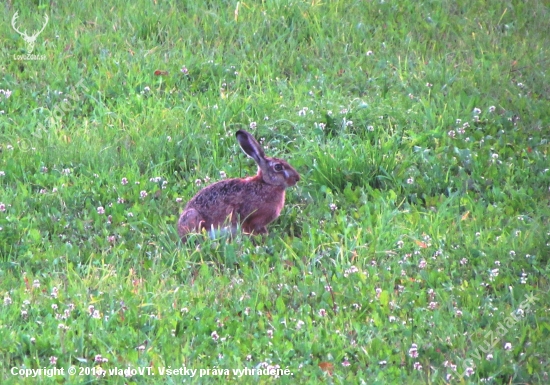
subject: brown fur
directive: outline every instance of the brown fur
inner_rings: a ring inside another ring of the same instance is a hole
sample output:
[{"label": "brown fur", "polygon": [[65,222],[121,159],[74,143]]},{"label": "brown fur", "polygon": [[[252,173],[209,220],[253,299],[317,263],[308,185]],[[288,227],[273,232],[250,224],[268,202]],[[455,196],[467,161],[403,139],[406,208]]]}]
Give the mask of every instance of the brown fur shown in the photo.
[{"label": "brown fur", "polygon": [[244,152],[255,160],[258,165],[257,175],[252,177],[223,180],[208,186],[203,189],[188,202],[178,221],[178,233],[183,240],[188,233],[204,230],[213,231],[228,225],[233,233],[239,223],[244,232],[250,234],[267,234],[266,226],[278,217],[284,205],[286,188],[294,185],[300,180],[300,176],[288,163],[281,159],[266,157],[261,147],[251,134],[243,130],[238,130],[236,135],[240,145]]}]

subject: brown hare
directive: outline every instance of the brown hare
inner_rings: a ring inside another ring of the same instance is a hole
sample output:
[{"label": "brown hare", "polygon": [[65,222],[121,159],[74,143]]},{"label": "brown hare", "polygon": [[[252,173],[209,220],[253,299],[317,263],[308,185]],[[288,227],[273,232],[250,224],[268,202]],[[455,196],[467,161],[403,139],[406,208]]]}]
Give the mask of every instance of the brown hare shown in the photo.
[{"label": "brown hare", "polygon": [[261,146],[251,134],[243,130],[238,130],[235,137],[243,151],[257,163],[258,167],[257,175],[251,177],[222,180],[206,187],[197,193],[187,204],[178,221],[178,233],[183,240],[188,233],[207,230],[212,238],[216,231],[225,226],[230,226],[231,233],[235,233],[239,223],[243,232],[249,234],[268,234],[266,226],[278,217],[284,205],[286,188],[295,185],[300,179],[298,172],[285,161],[281,159],[266,157]]}]

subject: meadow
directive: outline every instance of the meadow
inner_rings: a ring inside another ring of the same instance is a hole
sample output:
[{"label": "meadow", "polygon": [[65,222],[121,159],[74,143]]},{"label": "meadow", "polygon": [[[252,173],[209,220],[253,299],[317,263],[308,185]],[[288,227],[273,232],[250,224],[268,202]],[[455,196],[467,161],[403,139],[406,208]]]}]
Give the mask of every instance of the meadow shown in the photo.
[{"label": "meadow", "polygon": [[[81,1],[9,0],[1,5],[0,42],[0,341],[0,384],[128,384],[223,383],[298,384],[547,384],[550,370],[550,76],[550,3],[545,0],[401,0],[280,0],[249,2],[230,0],[141,0]],[[260,140],[267,154],[287,160],[302,175],[299,184],[287,190],[286,206],[265,237],[195,235],[181,243],[175,225],[186,202],[203,187],[218,180],[255,174],[257,165],[243,154],[234,137],[238,129],[248,130]]]}]

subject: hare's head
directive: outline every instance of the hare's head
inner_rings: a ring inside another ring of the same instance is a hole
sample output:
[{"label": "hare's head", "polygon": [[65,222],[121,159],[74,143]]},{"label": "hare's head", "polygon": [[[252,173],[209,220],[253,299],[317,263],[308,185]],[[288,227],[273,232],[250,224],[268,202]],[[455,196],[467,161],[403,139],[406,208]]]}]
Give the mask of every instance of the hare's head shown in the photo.
[{"label": "hare's head", "polygon": [[263,181],[269,185],[280,186],[285,188],[293,186],[300,180],[300,176],[297,171],[284,160],[276,158],[266,157],[264,152],[261,146],[251,134],[243,130],[236,131],[236,137],[242,150],[258,164],[258,172],[257,176],[262,178]]}]

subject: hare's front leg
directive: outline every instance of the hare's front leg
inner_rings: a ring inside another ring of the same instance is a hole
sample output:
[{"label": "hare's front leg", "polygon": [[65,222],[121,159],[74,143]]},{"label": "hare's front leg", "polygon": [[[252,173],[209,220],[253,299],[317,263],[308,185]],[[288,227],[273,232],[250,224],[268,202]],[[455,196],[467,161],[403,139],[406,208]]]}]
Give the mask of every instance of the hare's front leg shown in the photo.
[{"label": "hare's front leg", "polygon": [[244,232],[251,235],[268,235],[268,231],[266,227],[264,226],[262,227],[254,228],[247,230],[249,229],[244,229]]},{"label": "hare's front leg", "polygon": [[267,235],[268,233],[267,227],[266,227],[264,222],[261,220],[254,220],[254,218],[249,219],[251,220],[246,220],[242,225],[242,229],[244,233],[252,235]]}]

